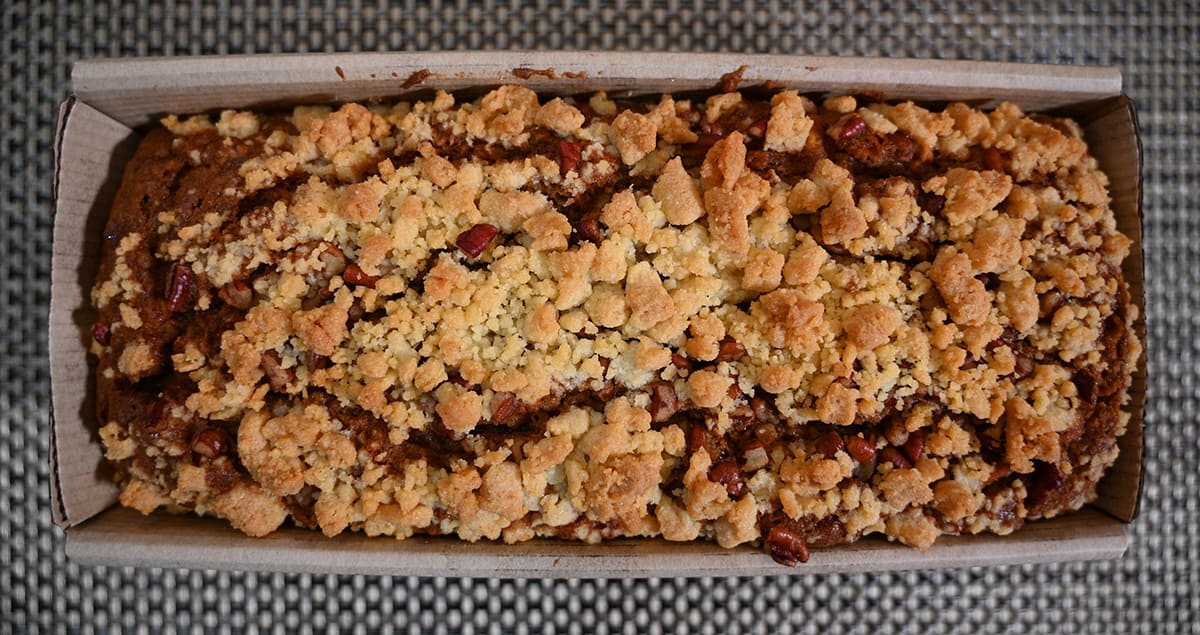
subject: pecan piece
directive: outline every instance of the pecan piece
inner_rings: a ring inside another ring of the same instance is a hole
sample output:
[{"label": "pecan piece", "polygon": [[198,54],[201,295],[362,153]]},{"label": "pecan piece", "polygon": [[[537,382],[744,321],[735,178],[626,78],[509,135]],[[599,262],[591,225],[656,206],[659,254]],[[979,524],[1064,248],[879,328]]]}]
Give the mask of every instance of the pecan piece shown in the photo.
[{"label": "pecan piece", "polygon": [[300,360],[304,365],[310,369],[324,369],[330,367],[330,361],[329,357],[317,354],[311,351],[303,351],[300,355]]},{"label": "pecan piece", "polygon": [[921,209],[933,216],[938,216],[942,213],[946,200],[944,196],[922,191],[918,194],[917,199],[918,204]]},{"label": "pecan piece", "polygon": [[727,459],[714,464],[710,469],[708,477],[710,481],[724,485],[731,499],[739,498],[745,494],[747,489],[737,462]]},{"label": "pecan piece", "polygon": [[616,382],[610,381],[605,383],[601,389],[596,392],[596,396],[600,399],[606,402],[616,396],[619,387]]},{"label": "pecan piece", "polygon": [[282,365],[282,359],[279,353],[274,350],[268,350],[262,354],[261,365],[270,387],[273,391],[280,392],[285,392],[287,385],[295,379],[295,372],[290,368],[284,368]]},{"label": "pecan piece", "polygon": [[565,175],[575,169],[581,161],[582,157],[582,153],[580,145],[574,142],[567,140],[560,140],[558,148],[559,151],[561,174]]},{"label": "pecan piece", "polygon": [[598,219],[593,216],[586,216],[575,223],[574,228],[580,239],[595,243],[599,243],[603,241],[603,233]]},{"label": "pecan piece", "polygon": [[1039,317],[1046,317],[1051,316],[1055,313],[1066,303],[1066,299],[1062,292],[1057,289],[1051,289],[1039,296]]},{"label": "pecan piece", "polygon": [[701,448],[706,447],[708,434],[705,424],[701,421],[694,421],[687,431],[686,444],[689,453],[695,453]]},{"label": "pecan piece", "polygon": [[912,467],[911,463],[904,455],[901,451],[894,447],[888,446],[879,452],[879,462],[882,463],[890,462],[897,469],[908,469]]},{"label": "pecan piece", "polygon": [[348,283],[355,285],[373,288],[379,277],[366,274],[356,263],[351,263],[346,268],[342,275],[344,280]]},{"label": "pecan piece", "polygon": [[715,358],[715,362],[732,361],[739,359],[746,354],[746,348],[730,336],[727,335],[720,343],[717,357]]},{"label": "pecan piece", "polygon": [[739,403],[729,413],[730,419],[734,422],[737,427],[748,425],[755,421],[754,411],[748,403]]},{"label": "pecan piece", "polygon": [[497,235],[499,230],[497,226],[485,223],[481,223],[473,226],[467,230],[459,234],[455,241],[456,246],[472,258],[479,257]]},{"label": "pecan piece", "polygon": [[[777,423],[779,419],[777,412],[770,401],[762,397],[753,397],[750,401],[750,405],[757,420],[764,423]],[[732,385],[736,386],[736,382]]]},{"label": "pecan piece", "polygon": [[347,323],[352,324],[362,319],[366,314],[365,305],[360,297],[356,297],[347,311]]},{"label": "pecan piece", "polygon": [[510,392],[498,392],[493,397],[492,403],[491,422],[498,424],[504,424],[508,423],[515,413],[517,408],[518,402],[515,394]]},{"label": "pecan piece", "polygon": [[876,458],[876,451],[874,444],[861,436],[852,436],[845,439],[847,453],[857,462],[862,463],[866,463]]},{"label": "pecan piece", "polygon": [[96,342],[104,346],[109,344],[111,337],[111,328],[109,324],[103,323],[95,323],[91,329],[91,335]]},{"label": "pecan piece", "polygon": [[133,429],[143,442],[159,448],[182,452],[189,447],[191,438],[191,428],[187,420],[178,416],[174,410],[177,404],[166,396],[160,396],[151,407],[149,415],[143,422],[140,431],[136,430],[136,424]]},{"label": "pecan piece", "polygon": [[866,132],[867,128],[865,121],[859,115],[855,114],[846,119],[838,135],[839,139],[845,141],[858,136]]},{"label": "pecan piece", "polygon": [[925,443],[925,435],[923,431],[918,430],[909,434],[908,438],[902,447],[904,455],[914,464],[919,460],[923,452]]},{"label": "pecan piece", "polygon": [[832,459],[836,457],[837,453],[845,448],[845,443],[840,434],[835,431],[830,430],[816,440],[815,447],[825,458]]},{"label": "pecan piece", "polygon": [[192,451],[204,457],[212,459],[225,454],[229,451],[231,445],[228,433],[219,428],[208,427],[200,431],[194,438],[191,447]]},{"label": "pecan piece", "polygon": [[677,352],[672,354],[671,359],[672,365],[681,370],[686,370],[690,371],[692,367],[691,361],[685,356]]},{"label": "pecan piece", "polygon": [[195,275],[191,268],[185,265],[178,264],[173,267],[172,279],[167,297],[169,309],[173,312],[181,312],[189,309],[195,297]]},{"label": "pecan piece", "polygon": [[754,428],[755,439],[759,442],[768,447],[773,446],[780,436],[780,431],[777,422],[763,422]]},{"label": "pecan piece", "polygon": [[1023,355],[1019,355],[1015,360],[1014,379],[1021,379],[1033,373],[1036,367],[1034,360],[1027,356]]},{"label": "pecan piece", "polygon": [[775,525],[770,529],[765,544],[767,553],[777,562],[786,566],[791,566],[808,561],[810,554],[807,544],[803,537],[782,525]]},{"label": "pecan piece", "polygon": [[249,308],[253,303],[254,297],[254,290],[248,283],[242,280],[235,280],[221,287],[218,293],[218,297],[225,303],[238,309],[245,310]]},{"label": "pecan piece", "polygon": [[322,263],[325,277],[331,277],[343,271],[346,265],[346,258],[343,251],[337,246],[332,243],[326,242],[322,242],[318,247],[321,251],[319,257]]},{"label": "pecan piece", "polygon": [[678,397],[672,383],[659,380],[650,385],[650,403],[648,409],[654,422],[661,423],[669,420],[679,410]]}]

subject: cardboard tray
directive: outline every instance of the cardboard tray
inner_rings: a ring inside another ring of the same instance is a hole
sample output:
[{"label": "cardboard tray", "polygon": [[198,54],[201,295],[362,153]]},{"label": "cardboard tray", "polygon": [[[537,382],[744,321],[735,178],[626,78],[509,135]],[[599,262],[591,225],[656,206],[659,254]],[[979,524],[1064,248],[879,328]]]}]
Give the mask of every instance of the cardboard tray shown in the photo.
[{"label": "cardboard tray", "polygon": [[1006,99],[1029,111],[1063,111],[1082,121],[1091,150],[1111,179],[1112,204],[1121,230],[1135,242],[1123,270],[1140,313],[1135,328],[1145,342],[1141,217],[1141,154],[1134,104],[1123,95],[1119,69],[921,60],[729,55],[604,53],[509,53],[281,55],[80,61],[73,69],[74,94],[62,104],[56,138],[55,216],[49,332],[52,389],[51,492],[54,522],[66,532],[67,554],[79,563],[147,566],[419,575],[625,577],[774,574],[951,567],[1120,557],[1129,544],[1125,525],[1136,517],[1140,490],[1145,369],[1144,356],[1133,378],[1130,427],[1120,442],[1121,456],[1102,482],[1098,501],[1088,509],[1052,520],[1034,522],[1009,536],[944,536],[925,553],[872,537],[844,547],[814,551],[810,562],[793,569],[782,567],[751,546],[727,551],[711,543],[680,544],[657,540],[620,540],[592,546],[544,539],[516,545],[418,537],[400,542],[348,532],[331,540],[314,531],[287,527],[264,539],[249,538],[217,520],[155,514],[148,517],[115,506],[118,491],[105,467],[94,414],[93,362],[86,357],[87,335],[94,316],[88,305],[103,225],[124,164],[137,144],[136,128],[164,114],[309,102],[333,102],[430,94],[433,89],[466,90],[517,82],[543,93],[571,94],[605,89],[615,95],[710,89],[721,75],[744,65],[743,88],[767,80],[808,93],[868,93],[885,98],[940,102],[959,100],[986,108]]}]

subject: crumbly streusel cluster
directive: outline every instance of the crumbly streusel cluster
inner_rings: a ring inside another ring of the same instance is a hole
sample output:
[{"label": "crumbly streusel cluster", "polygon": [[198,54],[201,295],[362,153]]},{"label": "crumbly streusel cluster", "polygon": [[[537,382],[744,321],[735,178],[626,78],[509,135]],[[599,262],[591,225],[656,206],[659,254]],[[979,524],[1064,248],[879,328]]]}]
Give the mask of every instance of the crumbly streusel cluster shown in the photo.
[{"label": "crumbly streusel cluster", "polygon": [[591,541],[622,535],[715,540],[724,547],[757,541],[782,563],[806,560],[809,550],[876,533],[925,549],[942,533],[1010,532],[1028,519],[1077,508],[1092,498],[1128,416],[1120,410],[1139,350],[1121,267],[1131,242],[1116,229],[1103,176],[1073,121],[1027,116],[1010,103],[986,113],[958,103],[939,111],[839,96],[816,102],[793,91],[615,102],[607,97],[542,99],[521,86],[502,86],[469,103],[442,92],[429,101],[163,119],[129,167],[107,229],[104,263],[94,293],[102,439],[124,482],[122,502],[145,513],[161,507],[223,517],[248,535],[268,535],[287,519],[335,535],[349,529],[403,537],[418,533],[519,541],[542,535]]}]

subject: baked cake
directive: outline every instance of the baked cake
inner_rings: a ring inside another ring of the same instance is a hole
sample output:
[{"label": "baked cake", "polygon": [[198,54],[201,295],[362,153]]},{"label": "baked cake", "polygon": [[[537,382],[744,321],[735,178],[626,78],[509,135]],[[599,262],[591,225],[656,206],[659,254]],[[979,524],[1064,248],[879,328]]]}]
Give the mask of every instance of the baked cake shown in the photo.
[{"label": "baked cake", "polygon": [[103,260],[93,292],[100,437],[122,485],[121,503],[147,514],[158,508],[221,517],[252,537],[270,534],[287,521],[334,536],[348,530],[403,538],[417,533],[514,542],[541,536],[588,541],[635,536],[759,545],[785,565],[807,560],[810,551],[878,534],[924,550],[941,534],[1010,533],[1027,521],[1073,510],[1092,500],[1130,415],[1122,410],[1141,347],[1131,328],[1137,316],[1120,269],[1132,242],[1117,231],[1104,177],[1073,120],[1027,114],[1006,102],[988,113],[958,102],[939,109],[846,96],[816,98],[780,89],[614,100],[604,94],[548,99],[520,86],[501,86],[470,102],[441,91],[427,101],[167,117],[147,133],[127,169],[105,230]]}]

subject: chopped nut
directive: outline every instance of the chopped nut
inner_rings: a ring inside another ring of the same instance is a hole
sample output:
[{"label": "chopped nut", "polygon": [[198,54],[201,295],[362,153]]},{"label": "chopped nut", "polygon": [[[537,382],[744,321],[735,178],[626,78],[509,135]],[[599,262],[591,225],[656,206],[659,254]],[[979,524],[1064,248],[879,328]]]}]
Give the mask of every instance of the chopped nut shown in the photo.
[{"label": "chopped nut", "polygon": [[781,525],[771,527],[766,540],[766,549],[769,555],[777,562],[786,566],[793,566],[808,561],[810,554],[807,544],[802,537]]},{"label": "chopped nut", "polygon": [[172,278],[168,294],[168,306],[172,312],[181,312],[190,309],[194,300],[195,291],[195,276],[191,268],[185,265],[176,265],[173,270]]},{"label": "chopped nut", "polygon": [[498,228],[494,225],[483,223],[472,226],[456,238],[455,243],[464,253],[473,258],[480,256],[498,233]]},{"label": "chopped nut", "polygon": [[370,287],[374,286],[379,277],[367,275],[357,264],[351,263],[343,272],[343,277],[348,283],[361,286]]}]

